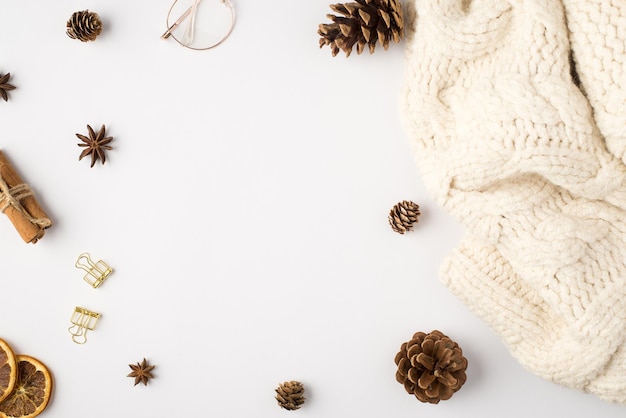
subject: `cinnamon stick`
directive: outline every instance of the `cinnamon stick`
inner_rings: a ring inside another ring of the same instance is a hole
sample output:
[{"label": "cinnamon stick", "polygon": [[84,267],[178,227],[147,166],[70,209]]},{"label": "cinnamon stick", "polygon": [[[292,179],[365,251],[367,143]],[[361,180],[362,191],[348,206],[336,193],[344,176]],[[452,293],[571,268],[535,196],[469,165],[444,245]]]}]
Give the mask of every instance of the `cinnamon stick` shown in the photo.
[{"label": "cinnamon stick", "polygon": [[34,195],[28,186],[17,173],[2,151],[0,151],[0,209],[4,208],[4,213],[10,220],[24,241],[28,243],[35,243],[45,235],[45,229],[49,228],[52,224],[47,214],[41,207]]}]

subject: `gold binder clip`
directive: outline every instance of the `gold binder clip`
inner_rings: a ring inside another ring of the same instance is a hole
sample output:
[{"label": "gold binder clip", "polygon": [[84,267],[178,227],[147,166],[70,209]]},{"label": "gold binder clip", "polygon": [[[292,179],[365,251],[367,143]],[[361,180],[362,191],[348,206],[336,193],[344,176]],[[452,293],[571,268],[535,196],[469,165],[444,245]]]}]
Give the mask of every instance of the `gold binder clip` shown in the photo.
[{"label": "gold binder clip", "polygon": [[93,312],[81,307],[75,307],[75,309],[70,320],[73,325],[67,329],[72,336],[73,341],[78,344],[84,344],[87,340],[87,331],[91,330],[95,330],[96,326],[101,315],[99,313]]},{"label": "gold binder clip", "polygon": [[108,277],[113,271],[104,261],[100,260],[94,264],[91,259],[89,253],[83,253],[78,258],[75,266],[87,272],[83,279],[94,288],[99,287]]}]

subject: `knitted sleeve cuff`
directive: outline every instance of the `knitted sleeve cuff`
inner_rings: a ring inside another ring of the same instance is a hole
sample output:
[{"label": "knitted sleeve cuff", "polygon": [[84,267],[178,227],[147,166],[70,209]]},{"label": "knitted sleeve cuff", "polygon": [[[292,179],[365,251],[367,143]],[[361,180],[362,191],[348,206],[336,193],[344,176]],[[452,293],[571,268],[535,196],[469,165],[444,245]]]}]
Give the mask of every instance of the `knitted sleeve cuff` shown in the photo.
[{"label": "knitted sleeve cuff", "polygon": [[587,336],[579,334],[550,308],[532,287],[515,273],[508,262],[494,247],[484,244],[473,237],[467,235],[458,247],[448,256],[441,269],[441,278],[444,284],[476,314],[488,324],[503,340],[512,354],[521,364],[532,372],[550,381],[581,390],[595,392],[604,398],[626,402],[626,379],[616,382],[615,378],[607,379],[612,383],[602,385],[606,378],[615,374],[610,369],[614,363],[620,365],[626,361],[614,358],[617,347],[608,340],[614,336],[613,329],[591,340]]}]

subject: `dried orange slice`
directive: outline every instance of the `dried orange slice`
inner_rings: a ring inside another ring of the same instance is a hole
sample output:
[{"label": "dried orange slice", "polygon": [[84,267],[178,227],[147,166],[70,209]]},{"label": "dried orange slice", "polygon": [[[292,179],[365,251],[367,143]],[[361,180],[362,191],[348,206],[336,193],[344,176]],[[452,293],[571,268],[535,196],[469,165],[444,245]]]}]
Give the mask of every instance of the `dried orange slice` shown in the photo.
[{"label": "dried orange slice", "polygon": [[0,401],[9,396],[13,389],[17,379],[17,364],[15,356],[11,348],[4,340],[0,339]]},{"label": "dried orange slice", "polygon": [[51,396],[53,383],[52,377],[46,366],[38,360],[32,357],[24,355],[17,355],[17,381],[13,390],[7,398],[0,402],[0,418],[31,418],[40,414],[47,406]]}]

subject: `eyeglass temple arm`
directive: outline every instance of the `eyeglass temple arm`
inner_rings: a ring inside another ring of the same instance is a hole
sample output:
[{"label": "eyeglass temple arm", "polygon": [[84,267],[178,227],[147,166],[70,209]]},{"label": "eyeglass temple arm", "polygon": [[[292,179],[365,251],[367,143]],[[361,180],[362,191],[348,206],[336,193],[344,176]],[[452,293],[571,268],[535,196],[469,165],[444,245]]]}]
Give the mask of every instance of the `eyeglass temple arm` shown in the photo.
[{"label": "eyeglass temple arm", "polygon": [[161,39],[166,39],[171,35],[173,30],[188,17],[192,10],[193,6],[190,6],[175,22],[171,25],[161,37]]}]

